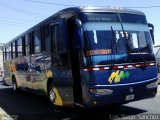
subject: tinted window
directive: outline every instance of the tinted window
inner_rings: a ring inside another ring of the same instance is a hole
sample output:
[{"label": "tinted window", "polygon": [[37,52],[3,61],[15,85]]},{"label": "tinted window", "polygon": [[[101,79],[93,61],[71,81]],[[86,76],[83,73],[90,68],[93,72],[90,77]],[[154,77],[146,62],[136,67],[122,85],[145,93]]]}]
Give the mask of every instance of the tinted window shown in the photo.
[{"label": "tinted window", "polygon": [[16,49],[15,44],[15,42],[13,42],[12,45],[12,50],[13,58],[16,58],[16,52],[15,54],[16,50],[15,47]]},{"label": "tinted window", "polygon": [[40,30],[38,30],[34,32],[34,52],[37,53],[41,52],[41,34]]},{"label": "tinted window", "polygon": [[18,50],[18,57],[22,56],[22,38],[20,38],[21,39],[18,39],[17,44],[18,48],[17,46]]},{"label": "tinted window", "polygon": [[10,45],[6,47],[6,59],[9,60],[11,59],[11,45]]},{"label": "tinted window", "polygon": [[29,34],[25,36],[25,47],[26,55],[29,55],[30,51],[30,47],[29,42],[30,38],[29,40]]},{"label": "tinted window", "polygon": [[118,19],[120,18],[118,17],[120,16],[123,23],[136,23],[147,24],[146,19],[147,18],[143,15],[130,14],[124,13],[120,13],[119,15],[116,13],[83,13],[80,15],[82,22],[120,22],[120,19]]}]

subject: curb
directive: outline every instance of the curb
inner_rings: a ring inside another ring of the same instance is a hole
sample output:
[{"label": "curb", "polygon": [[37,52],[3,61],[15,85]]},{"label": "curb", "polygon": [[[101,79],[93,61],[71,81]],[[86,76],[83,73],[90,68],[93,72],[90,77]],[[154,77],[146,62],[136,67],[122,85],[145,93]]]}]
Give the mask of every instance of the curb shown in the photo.
[{"label": "curb", "polygon": [[0,106],[0,120],[15,120],[9,115],[8,115]]}]

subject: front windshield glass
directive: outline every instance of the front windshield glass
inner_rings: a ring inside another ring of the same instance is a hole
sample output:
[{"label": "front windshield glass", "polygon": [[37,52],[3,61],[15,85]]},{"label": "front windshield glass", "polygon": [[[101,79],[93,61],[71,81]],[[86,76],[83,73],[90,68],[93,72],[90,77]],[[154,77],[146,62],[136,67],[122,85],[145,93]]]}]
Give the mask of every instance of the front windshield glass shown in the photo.
[{"label": "front windshield glass", "polygon": [[[126,54],[130,51],[131,52],[149,52],[150,47],[148,46],[151,44],[150,40],[151,38],[145,16],[144,15],[126,14],[119,14],[121,18],[122,22],[122,25],[121,23],[117,13],[85,13],[82,15],[82,19],[85,36],[85,47],[86,55],[88,56],[92,55],[113,54]],[[124,30],[123,32],[122,26],[123,25]]]}]

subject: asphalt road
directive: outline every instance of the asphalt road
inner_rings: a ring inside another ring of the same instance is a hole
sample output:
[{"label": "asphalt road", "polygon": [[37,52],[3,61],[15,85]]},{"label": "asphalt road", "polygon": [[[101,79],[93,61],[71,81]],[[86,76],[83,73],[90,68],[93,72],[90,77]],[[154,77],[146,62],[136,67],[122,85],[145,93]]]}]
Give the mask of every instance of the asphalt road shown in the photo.
[{"label": "asphalt road", "polygon": [[53,108],[49,103],[48,99],[44,97],[24,91],[18,93],[14,93],[11,86],[5,86],[0,82],[0,108],[2,109],[8,114],[12,117],[17,118],[19,119],[17,120],[87,120],[106,120],[111,119],[109,120],[116,119],[122,119],[127,116],[128,117],[133,116],[131,115],[151,114],[160,114],[160,97],[159,93],[155,98],[143,100],[135,102],[132,102],[128,104],[114,107],[106,107],[89,110],[87,109],[80,109],[78,110],[66,108]]}]

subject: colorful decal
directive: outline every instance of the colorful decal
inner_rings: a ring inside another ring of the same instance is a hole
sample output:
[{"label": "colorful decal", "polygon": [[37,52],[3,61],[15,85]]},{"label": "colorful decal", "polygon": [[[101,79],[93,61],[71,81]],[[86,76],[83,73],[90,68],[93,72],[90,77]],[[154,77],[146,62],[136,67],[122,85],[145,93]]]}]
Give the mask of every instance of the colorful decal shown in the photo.
[{"label": "colorful decal", "polygon": [[114,82],[117,83],[121,81],[121,80],[129,77],[130,75],[130,73],[129,72],[119,71],[120,70],[117,71],[112,73],[108,80],[108,81],[110,84]]}]

